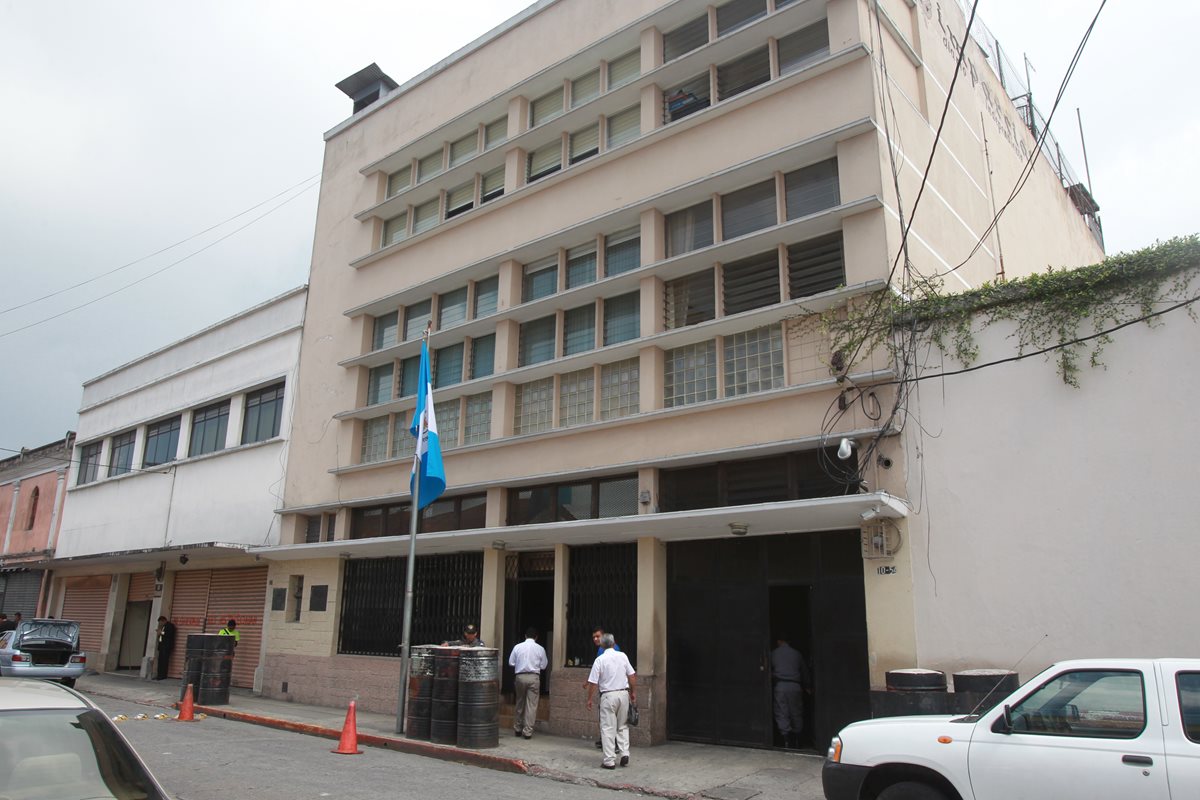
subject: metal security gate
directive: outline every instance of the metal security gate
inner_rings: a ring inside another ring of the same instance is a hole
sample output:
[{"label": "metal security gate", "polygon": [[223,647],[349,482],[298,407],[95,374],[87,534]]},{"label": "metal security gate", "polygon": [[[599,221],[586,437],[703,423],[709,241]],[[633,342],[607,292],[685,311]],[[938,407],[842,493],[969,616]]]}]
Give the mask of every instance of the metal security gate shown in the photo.
[{"label": "metal security gate", "polygon": [[237,619],[240,640],[236,649],[232,672],[232,686],[252,689],[255,672],[260,662],[263,638],[263,612],[265,607],[268,567],[212,570],[211,575],[207,615],[207,633],[216,633],[231,619]]},{"label": "metal security gate", "polygon": [[207,570],[175,572],[174,585],[168,618],[176,625],[176,637],[168,668],[168,677],[178,677],[182,676],[188,634],[204,633],[205,620],[207,613],[210,576]]},{"label": "metal security gate", "polygon": [[103,649],[111,576],[107,575],[67,578],[64,583],[65,590],[61,618],[80,622],[80,647],[88,656],[89,667],[96,668],[100,663],[100,655]]},{"label": "metal security gate", "polygon": [[39,570],[14,570],[0,573],[0,610],[12,617],[18,611],[26,618],[33,618],[36,614],[39,594],[44,573]]}]

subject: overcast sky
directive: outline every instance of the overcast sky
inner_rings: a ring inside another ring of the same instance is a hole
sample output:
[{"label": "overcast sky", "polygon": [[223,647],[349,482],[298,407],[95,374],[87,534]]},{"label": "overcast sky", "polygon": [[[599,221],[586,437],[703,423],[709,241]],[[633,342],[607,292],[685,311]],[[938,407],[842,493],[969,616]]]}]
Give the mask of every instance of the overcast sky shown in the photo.
[{"label": "overcast sky", "polygon": [[[0,449],[42,445],[74,429],[83,381],[307,281],[324,132],[348,116],[351,102],[332,85],[373,61],[401,83],[528,5],[527,0],[464,0],[440,5],[407,1],[219,0],[209,2],[0,0],[0,306]],[[1053,125],[1080,177],[1084,173],[1074,109],[1082,106],[1092,176],[1110,254],[1197,230],[1193,189],[1200,179],[1200,120],[1189,55],[1200,12],[1184,0],[1166,0],[1149,15],[1144,4],[1118,1],[1107,5]],[[979,13],[1018,64],[1026,52],[1034,67],[1035,100],[1045,113],[1098,0],[981,0]],[[38,298],[95,277],[89,284],[34,303]],[[151,255],[192,236],[183,246]]]}]

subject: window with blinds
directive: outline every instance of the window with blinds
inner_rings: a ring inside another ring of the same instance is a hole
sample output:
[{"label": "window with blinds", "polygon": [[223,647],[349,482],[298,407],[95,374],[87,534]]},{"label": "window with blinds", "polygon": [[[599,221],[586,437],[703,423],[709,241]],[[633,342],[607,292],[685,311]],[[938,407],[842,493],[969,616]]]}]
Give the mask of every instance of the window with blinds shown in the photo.
[{"label": "window with blinds", "polygon": [[722,233],[724,242],[776,224],[777,224],[776,196],[774,178],[721,196]]},{"label": "window with blinds", "polygon": [[518,360],[518,366],[525,366],[550,360],[555,357],[556,320],[554,316],[550,316],[520,324],[519,333]]},{"label": "window with blinds", "polygon": [[369,370],[368,387],[366,405],[373,405],[388,402],[392,399],[394,363],[386,364]]},{"label": "window with blinds", "polygon": [[710,268],[696,273],[666,282],[664,286],[664,323],[667,330],[680,328],[715,319],[715,287],[714,270]]},{"label": "window with blinds", "polygon": [[717,33],[719,37],[745,26],[754,21],[767,15],[766,0],[733,0],[716,8],[717,26]]},{"label": "window with blinds", "polygon": [[507,128],[508,122],[507,115],[486,125],[484,131],[484,144],[485,150],[489,150],[503,143],[507,140]]},{"label": "window with blinds", "polygon": [[789,292],[793,300],[832,290],[845,284],[845,272],[842,233],[840,232],[812,239],[789,246],[787,251]]},{"label": "window with blinds", "polygon": [[780,74],[784,75],[797,70],[829,54],[830,50],[827,19],[820,21],[779,39],[778,46]]},{"label": "window with blinds", "polygon": [[384,222],[381,244],[383,248],[403,240],[407,235],[407,231],[408,215],[406,211]]},{"label": "window with blinds", "polygon": [[713,217],[712,202],[707,200],[694,206],[673,213],[666,216],[667,246],[667,257],[671,257],[694,250],[713,245]]},{"label": "window with blinds", "polygon": [[730,397],[780,388],[784,385],[782,334],[781,325],[777,324],[726,336],[723,341],[725,382],[724,389],[726,397]]},{"label": "window with blinds", "polygon": [[438,329],[441,330],[460,323],[466,320],[467,312],[467,287],[462,288],[440,295],[439,300]]},{"label": "window with blinds", "polygon": [[435,388],[442,388],[454,385],[462,382],[463,375],[464,347],[462,343],[436,349],[434,355],[434,372],[433,379]]},{"label": "window with blinds", "polygon": [[500,167],[481,176],[481,204],[486,203],[500,197],[504,194],[504,168]]},{"label": "window with blinds", "polygon": [[711,103],[711,89],[709,73],[706,71],[700,75],[693,78],[684,83],[663,92],[664,114],[665,123],[676,121],[708,107]]},{"label": "window with blinds", "polygon": [[470,379],[476,379],[492,375],[494,371],[495,334],[474,338],[471,343]]},{"label": "window with blinds", "polygon": [[594,417],[594,369],[588,368],[560,375],[559,406],[559,421],[562,428],[592,422]]},{"label": "window with blinds", "polygon": [[492,401],[492,393],[490,391],[467,397],[465,405],[464,444],[470,444],[488,441],[490,437]]},{"label": "window with blinds", "polygon": [[607,140],[606,147],[610,150],[632,141],[640,136],[640,105],[636,105],[607,118]]},{"label": "window with blinds", "polygon": [[601,419],[605,420],[618,418],[638,413],[639,409],[639,360],[637,357],[601,366],[601,390],[600,405]]},{"label": "window with blinds", "polygon": [[717,73],[718,99],[725,100],[771,80],[769,48],[762,47],[735,60],[718,66]]},{"label": "window with blinds", "polygon": [[414,396],[417,391],[419,379],[419,374],[420,356],[414,356],[404,359],[400,363],[400,388],[398,394],[399,397],[407,397]]},{"label": "window with blinds", "polygon": [[611,91],[632,81],[640,76],[640,50],[636,49],[613,60],[609,61],[607,67],[608,73],[607,90]]},{"label": "window with blinds", "polygon": [[461,138],[451,143],[450,148],[450,166],[453,167],[465,162],[476,154],[478,143],[478,134],[474,132],[469,135]]},{"label": "window with blinds", "polygon": [[388,176],[387,197],[391,197],[403,190],[408,188],[411,184],[411,165],[408,165]]},{"label": "window with blinds", "polygon": [[420,339],[425,329],[431,321],[431,300],[424,300],[405,307],[405,314],[404,335],[405,341]]},{"label": "window with blinds", "polygon": [[532,182],[558,171],[562,164],[562,149],[560,141],[556,140],[529,153],[527,157],[527,181]]},{"label": "window with blinds", "polygon": [[631,293],[612,298],[607,298],[603,301],[604,315],[604,345],[607,346],[638,338],[640,334],[640,293],[636,291]]},{"label": "window with blinds", "polygon": [[572,81],[571,88],[571,107],[575,108],[599,96],[600,92],[600,70],[598,68]]},{"label": "window with blinds", "polygon": [[663,55],[664,63],[675,59],[708,43],[708,15],[705,13],[682,25],[663,34]]},{"label": "window with blinds", "polygon": [[475,297],[472,317],[476,319],[488,316],[496,312],[498,299],[498,275],[475,282]]},{"label": "window with blinds", "polygon": [[556,256],[524,266],[522,293],[523,302],[528,302],[552,295],[557,292],[558,276],[558,265]]},{"label": "window with blinds", "polygon": [[554,378],[545,378],[516,386],[514,422],[514,434],[519,435],[545,431],[551,429],[553,421]]},{"label": "window with blinds", "polygon": [[363,434],[360,455],[360,463],[370,463],[383,460],[387,457],[387,447],[389,420],[387,416],[364,420],[363,425]]},{"label": "window with blinds", "polygon": [[668,408],[682,406],[717,399],[717,365],[715,341],[710,340],[669,350],[665,353],[664,376],[664,405]]},{"label": "window with blinds", "polygon": [[460,424],[461,404],[459,399],[435,403],[434,411],[438,429],[439,444],[444,448],[451,448],[458,445]]},{"label": "window with blinds", "polygon": [[596,281],[596,253],[595,246],[590,244],[570,249],[567,253],[566,289],[570,289]]},{"label": "window with blinds", "polygon": [[535,99],[530,105],[530,121],[531,127],[536,127],[557,117],[564,113],[563,88],[560,87],[547,94]]},{"label": "window with blinds", "polygon": [[724,309],[727,316],[774,304],[780,302],[780,283],[779,260],[776,249],[767,252],[725,264],[722,271],[722,280]]},{"label": "window with blinds", "polygon": [[413,213],[413,236],[435,227],[439,220],[439,208],[440,204],[439,199],[434,199],[414,208]]},{"label": "window with blinds", "polygon": [[440,148],[438,151],[418,160],[418,183],[426,181],[435,176],[443,171],[443,152]]},{"label": "window with blinds", "polygon": [[595,304],[591,304],[566,311],[564,317],[564,356],[572,355],[594,349],[595,345]]},{"label": "window with blinds", "polygon": [[393,312],[375,317],[372,341],[372,350],[378,350],[396,344],[398,332],[398,312]]},{"label": "window with blinds", "polygon": [[833,158],[822,162],[808,166],[785,175],[785,190],[787,218],[792,220],[834,207],[840,204],[840,195],[837,159]]},{"label": "window with blinds", "polygon": [[605,236],[605,272],[606,276],[618,275],[640,267],[640,228],[632,228]]},{"label": "window with blinds", "polygon": [[599,123],[595,123],[571,134],[569,138],[569,163],[574,164],[598,154],[599,150]]},{"label": "window with blinds", "polygon": [[462,184],[450,190],[447,194],[446,212],[445,213],[446,219],[452,218],[473,208],[474,200],[475,183],[473,179],[472,181]]}]

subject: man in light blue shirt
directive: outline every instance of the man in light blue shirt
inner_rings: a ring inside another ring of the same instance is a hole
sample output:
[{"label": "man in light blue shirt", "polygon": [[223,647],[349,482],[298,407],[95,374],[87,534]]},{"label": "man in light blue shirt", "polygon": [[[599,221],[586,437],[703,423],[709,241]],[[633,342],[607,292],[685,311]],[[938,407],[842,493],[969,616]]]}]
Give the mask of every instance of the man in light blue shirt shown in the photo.
[{"label": "man in light blue shirt", "polygon": [[536,628],[531,627],[526,630],[524,642],[514,646],[509,658],[509,663],[515,670],[515,689],[516,701],[514,723],[514,735],[523,736],[527,740],[532,738],[540,695],[540,672],[548,666],[548,659],[545,649],[537,642],[538,632]]}]

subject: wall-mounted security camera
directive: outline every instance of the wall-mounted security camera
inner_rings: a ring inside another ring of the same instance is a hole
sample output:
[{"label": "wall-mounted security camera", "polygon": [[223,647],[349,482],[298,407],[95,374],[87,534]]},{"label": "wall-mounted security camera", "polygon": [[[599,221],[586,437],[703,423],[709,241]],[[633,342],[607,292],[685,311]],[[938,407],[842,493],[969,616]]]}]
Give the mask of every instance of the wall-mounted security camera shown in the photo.
[{"label": "wall-mounted security camera", "polygon": [[878,465],[884,469],[890,469],[893,465],[893,460],[886,456],[880,455],[877,460]]},{"label": "wall-mounted security camera", "polygon": [[182,565],[186,565],[189,561],[189,557],[186,553],[179,556],[179,563]]},{"label": "wall-mounted security camera", "polygon": [[839,460],[846,461],[851,457],[853,449],[857,444],[855,440],[851,438],[846,437],[841,439],[835,455]]}]

